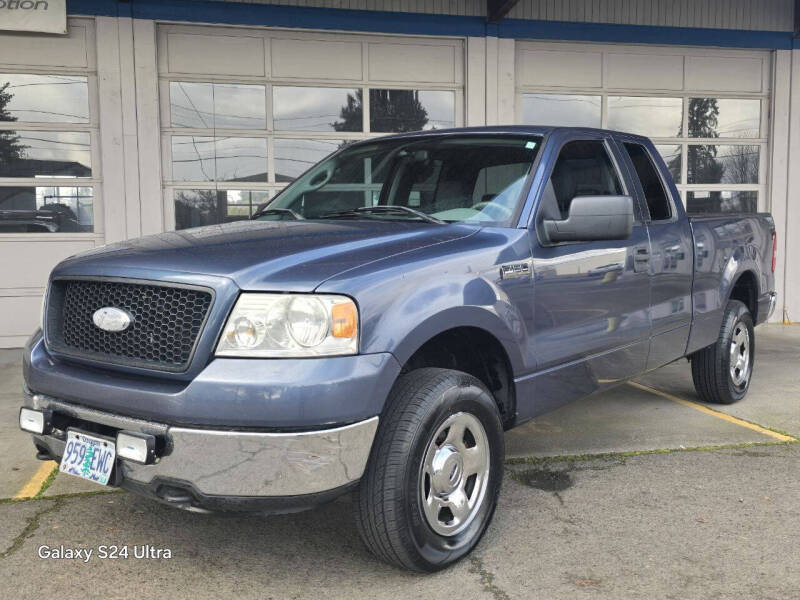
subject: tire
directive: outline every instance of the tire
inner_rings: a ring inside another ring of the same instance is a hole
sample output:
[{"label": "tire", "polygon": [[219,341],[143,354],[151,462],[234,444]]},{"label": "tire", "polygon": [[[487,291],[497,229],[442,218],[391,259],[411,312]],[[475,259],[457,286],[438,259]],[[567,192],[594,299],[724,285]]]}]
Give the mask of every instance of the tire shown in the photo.
[{"label": "tire", "polygon": [[730,300],[726,307],[718,339],[715,343],[691,355],[691,369],[695,389],[702,400],[709,403],[732,404],[744,398],[750,385],[755,357],[755,340],[753,319],[745,304],[737,300]]},{"label": "tire", "polygon": [[[431,572],[447,567],[468,554],[480,540],[492,518],[501,486],[505,448],[501,419],[493,396],[478,379],[458,371],[435,368],[422,368],[401,376],[394,385],[372,446],[371,455],[358,489],[355,507],[358,529],[368,549],[383,561],[414,571]],[[463,502],[453,504],[455,513],[442,504],[459,499]]]}]

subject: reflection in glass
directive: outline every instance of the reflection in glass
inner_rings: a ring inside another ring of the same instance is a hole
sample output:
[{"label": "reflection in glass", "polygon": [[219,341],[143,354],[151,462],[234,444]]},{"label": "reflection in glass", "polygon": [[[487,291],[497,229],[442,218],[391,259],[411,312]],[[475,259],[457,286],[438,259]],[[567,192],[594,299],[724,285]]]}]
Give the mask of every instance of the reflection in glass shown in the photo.
[{"label": "reflection in glass", "polygon": [[209,83],[177,82],[170,82],[170,106],[171,126],[176,127],[206,128],[211,130],[214,126],[213,84]]},{"label": "reflection in glass", "polygon": [[681,168],[682,164],[681,145],[655,145],[656,149],[662,157],[665,162],[670,173],[676,183],[681,183]]},{"label": "reflection in glass", "polygon": [[216,181],[267,181],[267,142],[265,138],[226,137],[216,137]]},{"label": "reflection in glass", "polygon": [[0,121],[42,122],[89,123],[88,82],[86,77],[62,75],[0,74]]},{"label": "reflection in glass", "polygon": [[450,91],[401,90],[390,89],[370,89],[370,131],[375,132],[405,132],[455,127],[455,93]]},{"label": "reflection in glass", "polygon": [[745,138],[754,138],[759,137],[760,125],[760,99],[755,99],[690,98],[689,103],[688,128],[690,137],[702,137],[713,138],[722,137]]},{"label": "reflection in glass", "polygon": [[266,129],[265,86],[259,85],[233,84],[224,83],[220,84],[185,82],[170,82],[170,100],[171,122],[172,127],[246,129]]},{"label": "reflection in glass", "polygon": [[93,191],[91,187],[57,186],[18,186],[14,187],[0,187],[0,233],[93,232],[93,206],[92,201]]},{"label": "reflection in glass", "polygon": [[46,176],[91,177],[91,159],[90,134],[78,132],[11,131],[0,132],[0,177],[31,177]]},{"label": "reflection in glass", "polygon": [[363,131],[362,91],[359,89],[274,86],[273,94],[274,129],[282,131]]},{"label": "reflection in glass", "polygon": [[216,224],[248,219],[259,206],[269,198],[269,192],[261,190],[210,190],[187,189],[174,191],[176,229],[185,229],[191,227]]},{"label": "reflection in glass", "polygon": [[266,129],[265,87],[260,85],[226,84],[214,84],[214,121],[216,129]]},{"label": "reflection in glass", "polygon": [[346,142],[339,140],[318,140],[276,138],[274,142],[275,162],[275,182],[288,182],[292,181],[313,165],[343,146]]},{"label": "reflection in glass", "polygon": [[759,168],[759,145],[688,145],[688,183],[695,184],[729,183],[734,184],[757,183]]},{"label": "reflection in glass", "polygon": [[574,126],[601,127],[601,96],[577,95],[540,94],[524,94],[522,98],[522,123],[533,125]]},{"label": "reflection in glass", "polygon": [[267,141],[263,138],[193,136],[172,136],[172,168],[174,181],[267,181]]},{"label": "reflection in glass", "polygon": [[753,213],[757,211],[757,191],[687,191],[686,200],[688,214],[718,213]]},{"label": "reflection in glass", "polygon": [[675,137],[681,135],[682,125],[682,98],[608,96],[608,128],[653,137]]},{"label": "reflection in glass", "polygon": [[172,147],[172,179],[176,181],[215,181],[214,138],[206,136],[173,136],[171,141]]}]

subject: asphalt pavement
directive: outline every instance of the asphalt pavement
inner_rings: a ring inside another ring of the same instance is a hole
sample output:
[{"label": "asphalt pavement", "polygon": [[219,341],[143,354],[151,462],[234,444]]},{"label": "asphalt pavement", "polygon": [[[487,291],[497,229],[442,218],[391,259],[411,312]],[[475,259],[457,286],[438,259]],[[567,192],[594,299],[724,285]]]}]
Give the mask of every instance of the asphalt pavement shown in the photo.
[{"label": "asphalt pavement", "polygon": [[234,517],[186,513],[64,475],[52,476],[54,464],[36,462],[30,439],[16,428],[21,380],[18,351],[0,351],[0,576],[7,598],[299,598],[389,598],[418,597],[470,599],[647,598],[800,598],[797,540],[800,529],[800,444],[785,441],[800,436],[800,384],[795,370],[800,358],[800,326],[766,326],[757,328],[757,359],[751,391],[743,402],[727,407],[701,405],[693,391],[687,363],[682,360],[631,383],[567,406],[507,434],[508,463],[498,511],[484,539],[472,555],[444,572],[425,576],[407,573],[377,561],[362,547],[351,513],[351,499],[347,497],[312,511],[293,515]]}]

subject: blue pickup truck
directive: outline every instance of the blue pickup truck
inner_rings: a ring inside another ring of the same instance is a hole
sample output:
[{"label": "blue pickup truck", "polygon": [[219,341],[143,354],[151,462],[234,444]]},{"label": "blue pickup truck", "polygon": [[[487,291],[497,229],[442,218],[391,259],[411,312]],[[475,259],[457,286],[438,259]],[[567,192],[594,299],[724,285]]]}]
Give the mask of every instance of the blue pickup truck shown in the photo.
[{"label": "blue pickup truck", "polygon": [[366,545],[381,559],[417,571],[439,570],[466,555],[481,538],[495,510],[503,473],[504,431],[569,402],[686,357],[702,400],[730,404],[747,394],[754,363],[754,326],[767,320],[774,308],[775,229],[769,214],[688,216],[663,161],[647,138],[609,131],[577,128],[495,127],[413,133],[350,144],[310,169],[247,220],[173,232],[106,246],[65,260],[51,272],[39,329],[25,347],[21,429],[31,432],[40,459],[58,460],[61,471],[128,490],[189,511],[294,512],[354,491],[355,520]]}]

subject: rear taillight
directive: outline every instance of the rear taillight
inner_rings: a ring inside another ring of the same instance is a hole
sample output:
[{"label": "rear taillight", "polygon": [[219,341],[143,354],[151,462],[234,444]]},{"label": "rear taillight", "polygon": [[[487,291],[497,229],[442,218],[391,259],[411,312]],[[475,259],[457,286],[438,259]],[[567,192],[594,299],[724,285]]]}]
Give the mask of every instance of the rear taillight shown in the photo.
[{"label": "rear taillight", "polygon": [[772,232],[772,254],[771,269],[774,274],[776,268],[777,254],[777,236],[776,232]]}]

